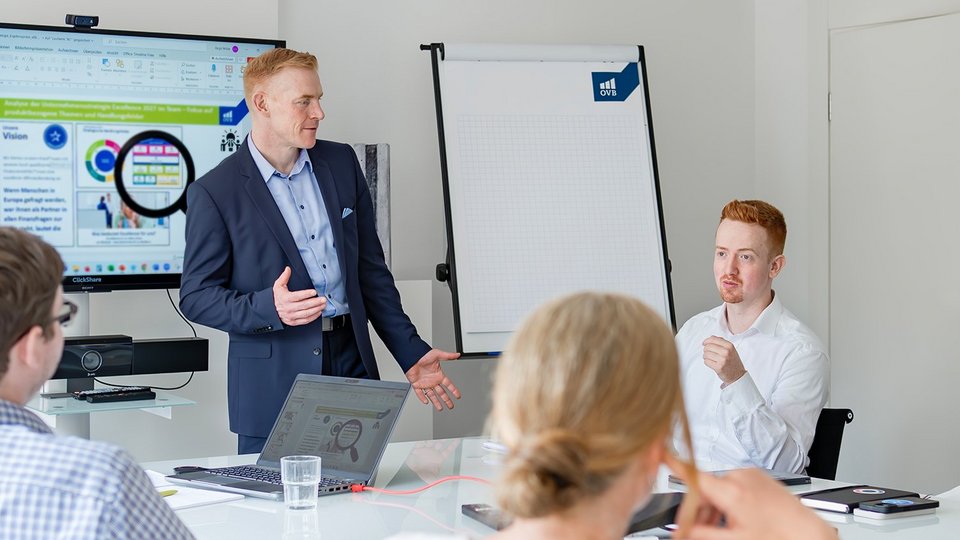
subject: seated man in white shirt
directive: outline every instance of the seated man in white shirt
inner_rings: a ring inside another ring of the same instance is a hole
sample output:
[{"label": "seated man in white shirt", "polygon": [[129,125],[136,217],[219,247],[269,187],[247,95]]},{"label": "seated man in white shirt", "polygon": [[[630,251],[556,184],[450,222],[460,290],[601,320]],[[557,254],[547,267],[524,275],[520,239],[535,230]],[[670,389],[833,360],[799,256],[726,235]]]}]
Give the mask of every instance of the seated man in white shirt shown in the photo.
[{"label": "seated man in white shirt", "polygon": [[0,395],[0,539],[85,538],[97,539],[146,538],[194,538],[153,486],[143,471],[125,451],[110,444],[54,435],[42,420],[23,406],[57,369],[63,350],[64,338],[61,328],[76,314],[76,306],[64,300],[60,285],[64,264],[54,248],[32,235],[16,229],[0,226]]},{"label": "seated man in white shirt", "polygon": [[824,347],[815,334],[783,306],[772,288],[773,281],[784,267],[785,221],[781,212],[764,201],[734,201],[724,206],[716,235],[714,274],[723,305],[688,319],[677,335],[685,400],[691,428],[696,462],[702,470],[715,470],[753,466],[798,474],[805,469],[819,414],[827,402],[829,386],[829,361]]}]

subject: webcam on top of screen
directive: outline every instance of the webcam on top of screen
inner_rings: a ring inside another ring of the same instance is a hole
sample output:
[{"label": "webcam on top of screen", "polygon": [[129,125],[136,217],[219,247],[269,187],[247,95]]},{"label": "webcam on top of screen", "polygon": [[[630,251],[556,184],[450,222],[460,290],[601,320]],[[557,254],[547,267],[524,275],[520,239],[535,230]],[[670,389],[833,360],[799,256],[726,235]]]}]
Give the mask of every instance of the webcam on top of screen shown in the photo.
[{"label": "webcam on top of screen", "polygon": [[99,23],[99,16],[80,15],[70,14],[66,14],[65,19],[66,24],[82,28],[91,28],[97,26]]}]

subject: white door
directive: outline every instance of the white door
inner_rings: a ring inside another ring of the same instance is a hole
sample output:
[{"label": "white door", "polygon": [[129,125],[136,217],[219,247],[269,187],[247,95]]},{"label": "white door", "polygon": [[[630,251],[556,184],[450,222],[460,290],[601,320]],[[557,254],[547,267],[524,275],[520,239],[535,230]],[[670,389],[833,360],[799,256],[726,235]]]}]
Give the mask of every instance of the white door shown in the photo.
[{"label": "white door", "polygon": [[960,17],[955,15],[832,32],[830,40],[832,119],[830,126],[830,327],[832,362],[832,406],[853,408],[856,418],[845,433],[838,478],[935,493],[960,484],[960,210]]}]

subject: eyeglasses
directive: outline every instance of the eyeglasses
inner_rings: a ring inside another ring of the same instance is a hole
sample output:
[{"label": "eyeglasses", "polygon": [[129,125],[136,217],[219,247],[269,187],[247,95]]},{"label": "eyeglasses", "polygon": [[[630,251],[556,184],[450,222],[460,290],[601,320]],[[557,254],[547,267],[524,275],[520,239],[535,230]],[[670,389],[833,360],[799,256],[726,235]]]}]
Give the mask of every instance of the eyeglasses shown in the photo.
[{"label": "eyeglasses", "polygon": [[78,306],[74,303],[66,299],[61,309],[57,316],[55,316],[53,320],[59,323],[62,327],[66,327],[70,325],[78,312]]},{"label": "eyeglasses", "polygon": [[[78,312],[78,306],[74,303],[68,300],[65,300],[58,314],[52,318],[49,322],[57,322],[63,327],[69,326]],[[15,341],[18,341],[26,335],[34,325],[25,329]]]}]

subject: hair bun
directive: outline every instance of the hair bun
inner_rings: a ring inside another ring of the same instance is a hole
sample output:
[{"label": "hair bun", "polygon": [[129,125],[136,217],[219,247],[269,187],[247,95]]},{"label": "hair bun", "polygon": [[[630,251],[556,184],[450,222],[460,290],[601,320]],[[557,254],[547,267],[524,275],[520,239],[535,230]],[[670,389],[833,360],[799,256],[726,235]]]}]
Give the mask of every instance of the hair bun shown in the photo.
[{"label": "hair bun", "polygon": [[603,487],[595,485],[596,480],[591,481],[587,465],[589,453],[588,445],[579,434],[564,429],[552,429],[540,433],[535,437],[524,438],[509,454],[504,463],[503,481],[498,485],[511,487],[498,491],[501,506],[510,513],[522,517],[537,517],[570,507],[585,494],[599,491]]}]

